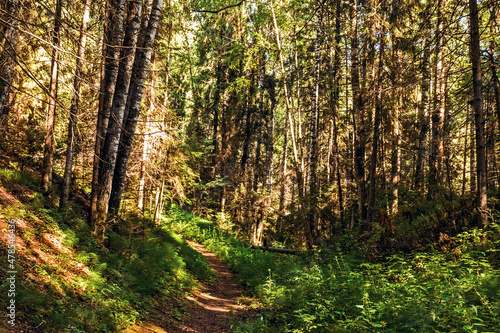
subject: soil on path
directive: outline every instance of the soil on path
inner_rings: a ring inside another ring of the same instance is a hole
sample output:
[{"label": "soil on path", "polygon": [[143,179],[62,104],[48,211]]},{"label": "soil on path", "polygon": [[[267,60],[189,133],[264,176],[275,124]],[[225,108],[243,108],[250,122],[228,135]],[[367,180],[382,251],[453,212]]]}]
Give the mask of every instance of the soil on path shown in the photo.
[{"label": "soil on path", "polygon": [[147,322],[137,325],[135,325],[125,332],[131,333],[134,332],[156,332],[160,333],[164,332],[173,333],[183,332],[200,333],[219,333],[230,332],[231,328],[230,319],[235,319],[242,318],[244,310],[238,301],[242,293],[241,289],[237,284],[233,274],[228,267],[221,262],[217,257],[195,242],[187,241],[188,244],[199,252],[205,257],[217,274],[218,279],[215,283],[208,285],[202,287],[201,291],[193,291],[193,296],[187,296],[189,301],[185,305],[187,314],[186,318],[177,324],[167,321],[166,314],[154,314]]}]

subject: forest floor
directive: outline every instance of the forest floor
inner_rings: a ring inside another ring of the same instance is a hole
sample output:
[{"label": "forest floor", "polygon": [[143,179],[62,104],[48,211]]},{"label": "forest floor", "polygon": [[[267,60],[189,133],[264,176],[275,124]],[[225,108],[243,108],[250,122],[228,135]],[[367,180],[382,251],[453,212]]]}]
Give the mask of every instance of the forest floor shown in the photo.
[{"label": "forest floor", "polygon": [[[187,241],[188,244],[203,255],[217,274],[217,279],[214,283],[203,285],[199,291],[194,290],[191,296],[187,297],[188,301],[185,305],[187,316],[177,324],[170,322],[165,322],[165,317],[157,314],[153,314],[150,319],[140,324],[136,324],[127,330],[126,333],[139,332],[156,332],[160,333],[164,332],[173,333],[183,332],[200,333],[219,333],[230,332],[231,328],[231,320],[240,320],[246,317],[244,307],[241,303],[242,289],[236,282],[234,275],[228,267],[224,264],[213,254],[209,252],[202,246],[192,241]],[[162,312],[160,308],[158,312]]]}]

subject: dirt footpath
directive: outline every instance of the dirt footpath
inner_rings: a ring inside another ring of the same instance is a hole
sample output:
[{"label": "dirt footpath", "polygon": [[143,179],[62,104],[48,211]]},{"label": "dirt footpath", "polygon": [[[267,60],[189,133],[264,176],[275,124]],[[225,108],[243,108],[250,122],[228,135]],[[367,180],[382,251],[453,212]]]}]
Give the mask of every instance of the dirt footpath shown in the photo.
[{"label": "dirt footpath", "polygon": [[195,242],[187,241],[187,243],[203,255],[217,274],[218,280],[213,284],[202,287],[201,291],[194,291],[192,296],[187,297],[189,301],[186,304],[187,317],[176,325],[159,320],[158,315],[153,316],[151,322],[147,322],[135,325],[125,332],[131,333],[134,332],[156,332],[160,333],[164,332],[173,333],[183,332],[202,333],[219,333],[230,332],[231,328],[230,319],[241,318],[244,311],[241,305],[237,302],[242,294],[242,290],[237,284],[233,274],[228,267],[221,262],[217,257]]}]

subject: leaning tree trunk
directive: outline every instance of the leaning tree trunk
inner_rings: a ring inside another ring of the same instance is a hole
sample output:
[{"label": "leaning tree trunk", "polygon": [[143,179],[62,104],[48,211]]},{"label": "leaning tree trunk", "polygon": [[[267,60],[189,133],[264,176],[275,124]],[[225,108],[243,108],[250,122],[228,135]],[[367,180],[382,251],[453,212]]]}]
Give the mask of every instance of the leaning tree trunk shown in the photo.
[{"label": "leaning tree trunk", "polygon": [[97,211],[98,196],[99,172],[101,151],[106,135],[106,131],[108,124],[109,116],[113,100],[119,62],[120,50],[120,41],[123,35],[123,24],[125,8],[125,0],[107,0],[106,5],[106,13],[105,26],[103,40],[103,61],[101,77],[98,117],[97,121],[93,165],[90,221],[93,226],[95,223]]},{"label": "leaning tree trunk", "polygon": [[[120,136],[127,100],[134,62],[141,18],[142,2],[138,1],[129,1],[128,15],[126,23],[126,30],[123,43],[123,47],[120,58],[121,59],[118,71],[112,106],[110,113],[110,118],[106,132],[106,137],[101,151],[97,192],[97,199],[96,226],[105,222],[108,215],[108,207],[116,161]],[[117,212],[112,210],[111,215]]]},{"label": "leaning tree trunk", "polygon": [[13,80],[16,52],[18,19],[17,18],[19,7],[19,0],[9,0],[7,4],[7,16],[5,17],[6,25],[3,35],[2,45],[0,45],[2,51],[0,55],[0,82],[0,129],[6,125],[8,117],[9,111],[7,104],[8,103]]},{"label": "leaning tree trunk", "polygon": [[117,211],[120,205],[125,183],[126,171],[132,147],[139,115],[144,85],[151,57],[153,44],[155,37],[163,3],[163,0],[154,0],[152,6],[151,12],[141,45],[137,50],[133,73],[133,78],[129,92],[130,104],[129,109],[120,141],[115,169],[111,194],[109,208]]},{"label": "leaning tree trunk", "polygon": [[62,8],[62,0],[57,0],[56,4],[54,28],[52,41],[53,45],[51,64],[51,76],[50,83],[49,100],[46,119],[46,129],[44,149],[44,154],[42,170],[42,181],[41,185],[44,193],[49,195],[52,183],[52,172],[54,148],[54,129],[56,105],[57,97],[58,77],[59,51]]},{"label": "leaning tree trunk", "polygon": [[477,0],[469,0],[470,20],[470,54],[472,67],[474,96],[473,103],[475,115],[476,135],[476,149],[477,173],[478,185],[477,200],[479,215],[479,219],[478,223],[481,228],[488,223],[487,216],[487,200],[486,157],[484,131],[484,120],[482,92],[482,80],[481,57],[480,45],[479,22],[478,15]]},{"label": "leaning tree trunk", "polygon": [[285,115],[285,136],[282,159],[282,165],[283,169],[280,198],[280,216],[283,216],[284,204],[287,163],[288,135],[288,131],[290,131],[292,141],[294,162],[299,185],[298,185],[300,189],[302,182],[302,174],[300,170],[300,166],[298,160],[298,156],[294,129],[291,112],[290,99],[286,79],[286,74],[284,66],[283,54],[281,44],[279,31],[275,14],[273,4],[271,1],[271,8],[278,51],[280,63],[281,75],[285,97],[286,112]]},{"label": "leaning tree trunk", "polygon": [[85,4],[83,17],[81,22],[79,44],[77,53],[76,66],[74,80],[73,91],[70,110],[68,129],[68,137],[65,168],[63,179],[62,191],[61,195],[59,208],[64,209],[68,202],[71,185],[71,180],[75,139],[75,132],[79,106],[81,81],[83,61],[85,51],[87,27],[90,14],[90,5],[92,0],[86,0]]}]

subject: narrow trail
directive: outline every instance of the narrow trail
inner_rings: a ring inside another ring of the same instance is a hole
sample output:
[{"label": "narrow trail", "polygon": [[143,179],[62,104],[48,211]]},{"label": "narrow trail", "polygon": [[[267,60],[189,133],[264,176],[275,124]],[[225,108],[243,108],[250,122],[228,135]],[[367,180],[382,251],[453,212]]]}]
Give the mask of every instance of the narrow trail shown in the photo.
[{"label": "narrow trail", "polygon": [[193,295],[186,298],[190,301],[185,304],[187,315],[183,320],[174,326],[174,324],[162,322],[164,320],[154,320],[159,316],[153,316],[151,321],[147,321],[141,324],[137,324],[125,332],[131,333],[134,332],[156,332],[160,333],[164,332],[173,333],[185,332],[198,333],[221,333],[230,332],[230,319],[237,319],[243,317],[244,311],[243,307],[237,303],[242,294],[242,290],[237,284],[233,274],[228,267],[224,264],[213,254],[209,252],[202,246],[194,242],[186,240],[186,242],[204,256],[217,274],[218,279],[215,283],[203,286],[201,291],[193,291]]}]

